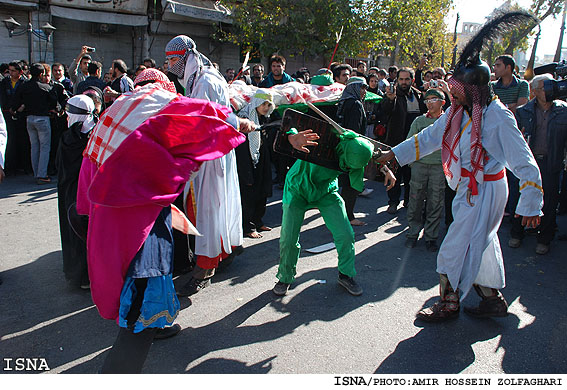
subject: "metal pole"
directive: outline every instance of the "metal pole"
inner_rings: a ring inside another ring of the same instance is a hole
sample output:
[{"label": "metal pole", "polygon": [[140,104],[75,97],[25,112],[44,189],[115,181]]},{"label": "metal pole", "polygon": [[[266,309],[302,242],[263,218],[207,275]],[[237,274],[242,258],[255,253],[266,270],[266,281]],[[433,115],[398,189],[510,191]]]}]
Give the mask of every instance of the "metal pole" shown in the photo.
[{"label": "metal pole", "polygon": [[453,45],[453,55],[452,60],[451,69],[455,69],[454,68],[456,64],[457,44],[456,45],[457,39],[457,28],[460,17],[459,13],[457,13],[457,16],[454,30]]},{"label": "metal pole", "polygon": [[565,27],[567,11],[567,0],[565,0],[563,14],[562,24],[560,32],[558,44],[556,52],[554,58],[553,62],[558,62],[561,60],[561,56],[563,37],[565,31]]},{"label": "metal pole", "polygon": [[32,28],[33,30],[32,21],[32,15],[30,10],[28,13],[28,27],[27,31],[28,35],[28,58],[29,66],[31,66],[32,62],[32,55],[33,51],[32,42]]}]

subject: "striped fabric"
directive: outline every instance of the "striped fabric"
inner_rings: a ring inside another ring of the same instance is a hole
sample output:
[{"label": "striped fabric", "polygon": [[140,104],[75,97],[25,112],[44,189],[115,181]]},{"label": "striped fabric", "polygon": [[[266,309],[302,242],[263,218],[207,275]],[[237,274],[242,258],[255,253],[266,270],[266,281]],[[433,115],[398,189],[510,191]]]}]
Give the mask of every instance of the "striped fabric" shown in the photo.
[{"label": "striped fabric", "polygon": [[177,94],[165,90],[154,84],[148,84],[148,85],[124,94],[106,110],[93,130],[92,135],[82,156],[89,157],[99,168],[118,147],[130,134],[144,122],[151,117],[155,115],[172,101],[177,98]]},{"label": "striped fabric", "polygon": [[524,80],[520,80],[513,76],[513,80],[509,87],[504,87],[501,81],[493,82],[492,85],[494,92],[498,97],[502,103],[506,105],[511,104],[516,104],[519,98],[529,98],[530,91],[528,82]]}]

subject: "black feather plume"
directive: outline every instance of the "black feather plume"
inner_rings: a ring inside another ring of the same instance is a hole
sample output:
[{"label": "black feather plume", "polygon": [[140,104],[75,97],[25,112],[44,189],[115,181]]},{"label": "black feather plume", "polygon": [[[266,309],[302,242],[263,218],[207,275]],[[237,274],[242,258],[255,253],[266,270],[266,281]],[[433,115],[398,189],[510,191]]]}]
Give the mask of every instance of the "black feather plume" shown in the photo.
[{"label": "black feather plume", "polygon": [[460,55],[459,64],[464,65],[478,62],[482,48],[488,42],[497,38],[502,34],[520,26],[521,24],[531,22],[536,24],[540,21],[536,17],[529,13],[524,11],[515,11],[503,13],[488,21],[479,31],[467,44]]}]

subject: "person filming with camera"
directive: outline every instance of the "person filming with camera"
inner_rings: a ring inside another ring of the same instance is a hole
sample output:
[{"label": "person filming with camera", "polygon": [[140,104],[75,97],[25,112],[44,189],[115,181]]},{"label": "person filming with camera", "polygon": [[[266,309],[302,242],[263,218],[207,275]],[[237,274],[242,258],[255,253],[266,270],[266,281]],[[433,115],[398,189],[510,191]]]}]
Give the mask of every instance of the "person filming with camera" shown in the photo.
[{"label": "person filming with camera", "polygon": [[[544,198],[543,215],[537,236],[537,244],[535,250],[538,255],[545,255],[549,250],[550,243],[554,237],[556,222],[556,211],[559,200],[559,191],[560,175],[563,168],[564,151],[567,147],[567,103],[553,97],[547,97],[544,88],[544,81],[553,79],[549,73],[533,77],[530,83],[530,87],[536,97],[516,110],[516,118],[519,128],[522,132],[536,160],[541,173]],[[511,237],[508,243],[511,248],[520,248],[524,235],[524,228],[521,223],[521,218],[516,215],[512,222]]]},{"label": "person filming with camera", "polygon": [[91,47],[87,46],[82,46],[81,50],[77,57],[74,59],[69,68],[69,77],[72,82],[74,86],[73,94],[76,94],[76,90],[79,83],[85,80],[89,75],[88,70],[88,66],[92,59],[92,57],[87,53],[91,53],[95,51],[95,49]]}]

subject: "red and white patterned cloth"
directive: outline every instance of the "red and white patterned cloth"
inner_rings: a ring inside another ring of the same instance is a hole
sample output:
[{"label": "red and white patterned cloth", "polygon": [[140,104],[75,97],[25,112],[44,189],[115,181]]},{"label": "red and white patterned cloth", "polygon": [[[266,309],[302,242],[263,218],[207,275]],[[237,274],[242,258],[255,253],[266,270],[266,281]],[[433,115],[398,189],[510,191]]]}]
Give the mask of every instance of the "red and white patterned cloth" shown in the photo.
[{"label": "red and white patterned cloth", "polygon": [[[468,183],[473,195],[478,195],[477,183],[482,184],[484,180],[484,149],[482,148],[481,135],[482,112],[484,107],[481,100],[482,98],[480,87],[464,83],[454,78],[450,78],[449,85],[465,96],[472,98],[472,126],[470,139],[471,145],[471,178]],[[455,176],[454,172],[460,172],[456,175],[460,177],[461,165],[456,151],[458,147],[461,136],[461,125],[464,107],[453,102],[453,106],[450,111],[446,123],[446,128],[443,136],[442,149],[442,163],[445,174],[450,181]]]},{"label": "red and white patterned cloth", "polygon": [[[304,84],[297,82],[292,82],[284,84],[276,85],[268,89],[273,97],[275,106],[309,102],[314,103],[328,101],[339,101],[345,87],[343,84],[335,83],[328,86],[321,86],[308,84]],[[243,81],[234,81],[229,87],[229,93],[231,105],[235,111],[238,111],[251,101],[258,88],[250,85],[246,85]]]},{"label": "red and white patterned cloth", "polygon": [[100,167],[130,134],[150,117],[154,116],[171,102],[179,96],[175,93],[170,92],[155,84],[151,84],[138,88],[134,91],[122,94],[103,114],[100,118],[92,133],[93,134],[82,156],[88,157]]}]

